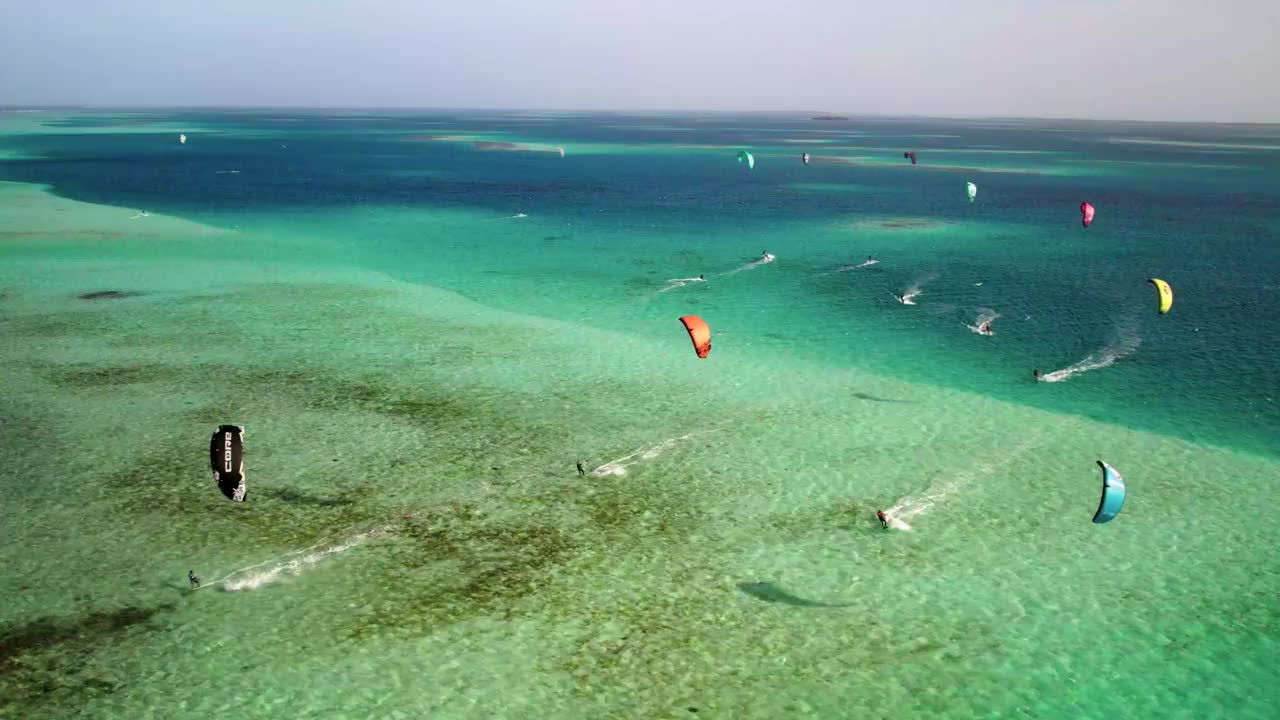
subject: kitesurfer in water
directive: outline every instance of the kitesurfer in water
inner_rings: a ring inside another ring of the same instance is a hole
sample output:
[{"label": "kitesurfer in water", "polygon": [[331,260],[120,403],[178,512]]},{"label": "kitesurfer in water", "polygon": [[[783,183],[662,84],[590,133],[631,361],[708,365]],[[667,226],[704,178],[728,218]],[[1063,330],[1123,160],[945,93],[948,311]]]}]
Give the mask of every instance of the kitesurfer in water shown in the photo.
[{"label": "kitesurfer in water", "polygon": [[888,529],[889,527],[888,517],[884,510],[878,510],[876,514],[878,519],[881,523],[884,529]]},{"label": "kitesurfer in water", "polygon": [[1040,378],[1040,373],[1038,369],[1037,367],[1037,369],[1033,369],[1033,375],[1034,379],[1038,382]]},{"label": "kitesurfer in water", "polygon": [[705,281],[705,278],[703,274],[701,274],[698,276],[698,280],[701,281]]},{"label": "kitesurfer in water", "polygon": [[585,471],[581,462],[579,460],[576,464],[577,470],[580,476],[585,476]]},{"label": "kitesurfer in water", "polygon": [[194,570],[189,570],[188,577],[191,589],[199,589],[200,585],[200,581],[198,577],[194,575]]},{"label": "kitesurfer in water", "polygon": [[990,321],[986,321],[981,324],[978,329],[980,334],[991,334],[991,325]]}]

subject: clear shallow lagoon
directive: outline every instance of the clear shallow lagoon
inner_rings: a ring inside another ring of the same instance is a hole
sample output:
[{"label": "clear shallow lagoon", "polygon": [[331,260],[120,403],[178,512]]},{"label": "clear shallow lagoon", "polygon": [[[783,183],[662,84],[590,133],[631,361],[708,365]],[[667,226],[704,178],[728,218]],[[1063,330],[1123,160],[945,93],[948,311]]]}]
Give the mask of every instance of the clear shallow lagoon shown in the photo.
[{"label": "clear shallow lagoon", "polygon": [[[1280,130],[1274,127],[900,120],[825,122],[785,116],[545,116],[445,113],[248,111],[215,113],[0,114],[0,361],[6,485],[0,571],[0,711],[16,717],[162,717],[201,709],[247,717],[695,717],[969,717],[1272,717],[1278,696],[1276,534],[1280,383],[1276,378]],[[222,422],[245,424],[249,502],[228,504],[207,479],[207,435]],[[1117,521],[1095,527],[1099,457],[1124,472],[1131,497]],[[711,358],[697,360],[676,317],[703,315],[714,332]],[[1174,310],[1158,317],[1151,276],[1174,285]],[[909,529],[882,532],[872,514],[891,506]],[[1030,368],[1047,372],[1094,366],[1055,383],[1031,383]],[[213,583],[195,594],[184,587],[187,568]],[[1082,199],[1099,210],[1087,231],[1078,224]],[[754,171],[733,162],[739,146],[756,154]],[[992,338],[967,328],[995,313]],[[975,204],[964,201],[965,180],[980,186]],[[916,286],[913,307],[893,299]]]}]

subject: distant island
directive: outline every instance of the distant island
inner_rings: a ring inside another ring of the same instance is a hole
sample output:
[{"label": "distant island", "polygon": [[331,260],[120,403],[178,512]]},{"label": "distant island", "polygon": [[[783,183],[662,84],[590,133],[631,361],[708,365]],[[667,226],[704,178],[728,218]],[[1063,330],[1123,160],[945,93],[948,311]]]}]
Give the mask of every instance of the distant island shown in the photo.
[{"label": "distant island", "polygon": [[823,121],[847,121],[849,118],[837,115],[820,115],[811,117],[812,120]]}]

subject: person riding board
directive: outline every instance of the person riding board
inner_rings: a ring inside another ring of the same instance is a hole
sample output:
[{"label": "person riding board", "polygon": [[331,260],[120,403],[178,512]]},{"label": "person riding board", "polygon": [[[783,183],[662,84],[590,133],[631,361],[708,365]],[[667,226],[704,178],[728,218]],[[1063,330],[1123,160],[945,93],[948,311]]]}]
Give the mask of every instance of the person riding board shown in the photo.
[{"label": "person riding board", "polygon": [[881,524],[884,529],[889,529],[889,523],[888,516],[884,510],[878,510],[876,515]]}]

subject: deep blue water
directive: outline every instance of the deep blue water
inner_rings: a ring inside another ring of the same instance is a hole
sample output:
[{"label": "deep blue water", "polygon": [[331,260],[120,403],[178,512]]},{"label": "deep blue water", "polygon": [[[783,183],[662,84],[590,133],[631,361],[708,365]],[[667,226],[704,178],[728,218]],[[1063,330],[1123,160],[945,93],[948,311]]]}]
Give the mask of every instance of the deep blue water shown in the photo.
[{"label": "deep blue water", "polygon": [[[63,132],[1,137],[1,143],[34,159],[0,161],[0,179],[50,184],[66,198],[168,213],[225,226],[359,207],[462,209],[506,217],[525,210],[573,229],[561,235],[538,231],[545,246],[510,247],[511,236],[477,231],[464,248],[439,248],[447,263],[405,262],[406,253],[421,255],[424,233],[393,226],[375,235],[338,225],[328,232],[354,247],[351,260],[411,280],[448,286],[489,304],[551,315],[576,302],[597,308],[575,319],[630,332],[659,332],[651,308],[637,306],[635,288],[694,269],[635,269],[627,258],[688,258],[716,273],[768,247],[785,260],[771,276],[752,275],[720,296],[685,300],[703,313],[719,312],[734,333],[758,340],[784,339],[788,349],[831,364],[862,366],[908,378],[1265,454],[1280,452],[1280,387],[1273,355],[1280,336],[1280,127],[1073,122],[865,119],[830,122],[795,116],[529,116],[488,112],[260,111],[74,115]],[[564,161],[549,153],[480,151],[469,142],[404,142],[409,135],[493,133],[493,139],[569,146]],[[1107,349],[1129,352],[1114,364],[1048,387],[1030,383],[1030,369],[1059,370]],[[76,134],[85,127],[125,129],[138,122],[166,121],[193,128],[188,145],[147,133]],[[978,338],[961,328],[979,306],[999,311],[996,338]],[[1175,309],[1158,318],[1149,277],[1163,277],[1175,287]],[[936,272],[909,315],[889,296]],[[886,217],[954,223],[941,230],[856,223]],[[860,274],[819,274],[869,255],[883,263]],[[1099,209],[1093,228],[1081,229],[1077,207],[1085,198]],[[754,150],[758,166],[749,172],[733,161],[738,146]],[[963,201],[964,181],[980,185],[977,204]],[[923,167],[912,169],[900,154],[915,149]],[[798,159],[805,150],[820,158],[807,168]],[[1187,144],[1116,142],[1144,138]],[[538,295],[553,282],[555,297]]]}]

